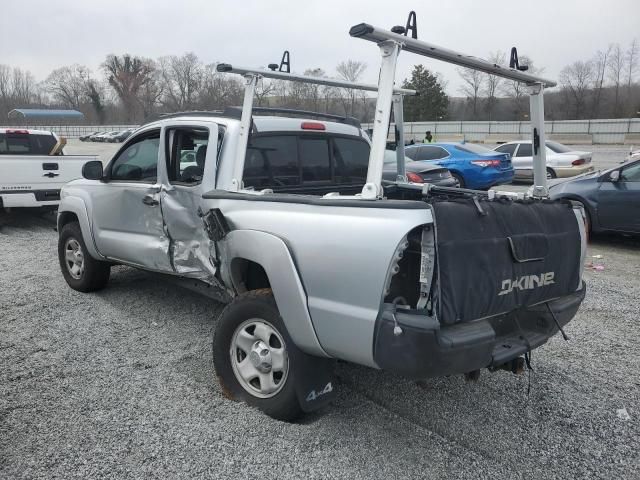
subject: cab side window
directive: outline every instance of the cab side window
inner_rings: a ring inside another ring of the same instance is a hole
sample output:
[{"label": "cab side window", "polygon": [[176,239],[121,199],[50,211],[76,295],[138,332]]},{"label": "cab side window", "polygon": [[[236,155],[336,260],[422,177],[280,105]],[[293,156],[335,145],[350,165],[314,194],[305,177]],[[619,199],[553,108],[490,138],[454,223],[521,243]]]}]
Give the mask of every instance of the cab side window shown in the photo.
[{"label": "cab side window", "polygon": [[620,177],[620,180],[626,182],[640,182],[640,163],[638,163],[622,169]]},{"label": "cab side window", "polygon": [[522,143],[524,144],[520,144],[516,154],[516,157],[530,157],[533,155],[532,152],[532,145],[528,143]]},{"label": "cab side window", "polygon": [[501,153],[507,153],[513,156],[517,144],[505,144],[495,149],[495,150]]},{"label": "cab side window", "polygon": [[113,161],[110,168],[109,180],[114,181],[128,181],[148,183],[155,183],[157,179],[157,167],[160,136],[160,130],[153,130],[142,135],[126,146]]},{"label": "cab side window", "polygon": [[171,143],[166,150],[168,152],[167,165],[169,180],[172,184],[178,184],[194,186],[201,183],[203,177],[209,141],[209,130],[202,128],[181,128],[171,130],[167,136],[167,141]]},{"label": "cab side window", "polygon": [[419,148],[419,151],[416,157],[416,160],[435,160],[444,158],[449,155],[447,151],[440,147],[436,146],[423,146]]}]

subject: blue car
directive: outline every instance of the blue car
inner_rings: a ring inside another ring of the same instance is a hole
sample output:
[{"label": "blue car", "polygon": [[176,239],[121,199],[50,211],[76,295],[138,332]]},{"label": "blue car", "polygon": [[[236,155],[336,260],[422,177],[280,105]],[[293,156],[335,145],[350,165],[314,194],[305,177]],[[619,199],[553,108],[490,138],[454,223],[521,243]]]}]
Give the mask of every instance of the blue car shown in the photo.
[{"label": "blue car", "polygon": [[514,171],[509,154],[496,152],[482,146],[470,143],[440,143],[408,145],[405,149],[405,155],[415,161],[422,161],[439,165],[448,169],[462,188],[479,189],[487,189],[496,185],[510,183],[514,176]]}]

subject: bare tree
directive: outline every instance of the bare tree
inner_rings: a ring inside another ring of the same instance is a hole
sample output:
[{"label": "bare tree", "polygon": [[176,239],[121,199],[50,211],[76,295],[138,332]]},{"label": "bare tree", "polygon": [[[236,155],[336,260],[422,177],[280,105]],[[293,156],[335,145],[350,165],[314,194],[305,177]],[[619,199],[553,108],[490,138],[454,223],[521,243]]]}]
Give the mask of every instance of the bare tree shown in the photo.
[{"label": "bare tree", "polygon": [[610,54],[613,47],[610,44],[606,51],[597,51],[592,61],[594,72],[594,81],[593,90],[594,90],[591,114],[591,118],[597,118],[600,114],[600,106],[605,75],[606,72]]},{"label": "bare tree", "polygon": [[626,72],[627,104],[629,108],[629,116],[632,116],[636,110],[636,104],[633,97],[632,86],[638,67],[638,58],[640,54],[640,46],[637,39],[635,37],[629,46],[629,47],[625,53],[625,58],[627,70]]},{"label": "bare tree", "polygon": [[187,53],[181,56],[174,56],[162,57],[158,60],[161,76],[163,93],[162,102],[166,107],[173,111],[188,110],[194,108],[196,101],[204,79],[204,66],[198,59],[194,53]]},{"label": "bare tree", "polygon": [[76,64],[54,69],[44,82],[44,88],[47,93],[51,94],[54,100],[64,106],[78,110],[86,99],[87,89],[87,84],[90,78],[89,70],[84,66]]},{"label": "bare tree", "polygon": [[[527,95],[527,86],[521,82],[511,81],[505,81],[502,85],[502,93],[511,99],[515,116],[518,120],[522,120],[524,116],[529,110]],[[541,74],[543,70],[536,68],[532,59],[526,55],[519,55],[519,64],[528,67],[527,73],[534,75],[537,74]]]},{"label": "bare tree", "polygon": [[[495,75],[485,74],[483,89],[486,99],[485,109],[488,115],[488,119],[491,120],[494,109],[497,102],[497,95],[504,80],[503,78]],[[492,52],[487,60],[495,65],[502,66],[506,60],[506,52],[497,51],[496,52]]]},{"label": "bare tree", "polygon": [[107,56],[103,66],[109,84],[114,89],[122,103],[125,111],[126,121],[131,122],[139,105],[139,95],[143,86],[152,80],[152,74],[155,69],[155,63],[151,60],[126,54],[120,57],[112,54]]},{"label": "bare tree", "polygon": [[485,74],[484,74],[477,70],[469,69],[458,69],[458,73],[464,82],[459,89],[460,92],[464,94],[472,108],[472,115],[473,119],[478,119],[478,109],[480,96]]},{"label": "bare tree", "polygon": [[18,68],[14,68],[11,77],[11,86],[14,102],[18,105],[27,105],[31,103],[33,96],[36,92],[36,84],[33,75],[28,71],[22,70]]},{"label": "bare tree", "polygon": [[572,105],[573,109],[574,118],[583,118],[590,85],[593,78],[593,66],[591,62],[577,61],[567,66],[560,72],[559,80],[563,88],[563,93],[567,102],[567,108]]},{"label": "bare tree", "polygon": [[616,118],[621,114],[620,96],[620,89],[622,81],[622,77],[625,70],[625,58],[624,53],[619,44],[612,45],[612,47],[607,66],[608,68],[608,76],[613,85],[614,93],[614,109],[613,113]]},{"label": "bare tree", "polygon": [[[336,66],[336,72],[341,79],[352,82],[359,82],[367,67],[366,63],[349,59],[349,60],[341,62]],[[337,90],[337,91],[343,107],[345,115],[353,116],[355,113],[356,102],[366,97],[363,91],[351,89],[341,88]]]},{"label": "bare tree", "polygon": [[205,67],[203,82],[198,103],[201,108],[214,110],[221,109],[227,106],[240,105],[243,100],[243,87],[241,82],[237,80],[237,76],[231,76],[222,74],[216,71],[216,65],[212,64]]}]

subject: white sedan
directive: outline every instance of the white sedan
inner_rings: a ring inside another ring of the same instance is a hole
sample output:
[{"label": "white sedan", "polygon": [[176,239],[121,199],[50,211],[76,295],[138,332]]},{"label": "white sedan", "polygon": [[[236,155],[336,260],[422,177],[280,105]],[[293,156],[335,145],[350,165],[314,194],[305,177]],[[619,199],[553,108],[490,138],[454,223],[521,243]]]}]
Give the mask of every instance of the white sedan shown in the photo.
[{"label": "white sedan", "polygon": [[[590,152],[572,150],[571,148],[553,141],[546,141],[546,148],[547,170],[547,178],[557,178],[570,177],[593,171],[593,166],[591,165],[592,153]],[[501,145],[494,149],[496,151],[510,154],[514,171],[514,180],[528,180],[533,178],[533,163],[532,142],[527,140],[509,142]]]}]

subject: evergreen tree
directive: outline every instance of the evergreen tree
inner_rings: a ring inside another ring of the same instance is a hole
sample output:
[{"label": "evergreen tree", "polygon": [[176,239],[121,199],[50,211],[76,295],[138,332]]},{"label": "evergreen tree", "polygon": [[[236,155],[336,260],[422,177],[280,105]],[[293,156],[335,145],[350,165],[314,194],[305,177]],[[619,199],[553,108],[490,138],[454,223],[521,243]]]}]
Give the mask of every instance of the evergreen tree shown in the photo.
[{"label": "evergreen tree", "polygon": [[403,84],[403,88],[412,89],[417,91],[420,94],[416,96],[408,96],[404,98],[404,120],[408,122],[419,121],[431,121],[443,119],[446,115],[449,100],[439,79],[436,75],[432,73],[422,65],[416,65],[412,71],[410,80],[406,78]]}]

